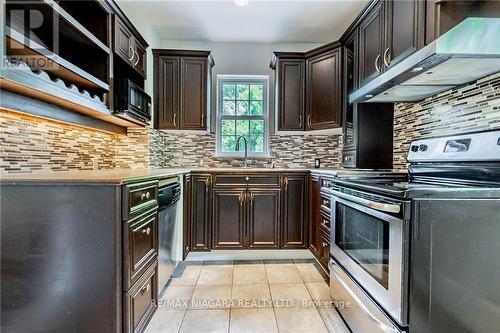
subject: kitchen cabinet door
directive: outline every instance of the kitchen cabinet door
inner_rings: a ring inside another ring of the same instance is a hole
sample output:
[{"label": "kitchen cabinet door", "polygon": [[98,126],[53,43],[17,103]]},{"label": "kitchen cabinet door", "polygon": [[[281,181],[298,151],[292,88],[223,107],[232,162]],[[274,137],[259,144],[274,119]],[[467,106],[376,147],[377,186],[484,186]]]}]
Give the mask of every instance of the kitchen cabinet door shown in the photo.
[{"label": "kitchen cabinet door", "polygon": [[305,111],[305,60],[301,59],[278,59],[277,91],[278,115],[279,119],[278,126],[278,130],[282,131],[293,130],[304,130],[305,118],[304,109]]},{"label": "kitchen cabinet door", "polygon": [[192,196],[192,179],[191,175],[184,175],[183,192],[183,259],[186,258],[191,249],[191,236],[192,216],[191,212],[192,202],[191,204]]},{"label": "kitchen cabinet door", "polygon": [[283,193],[282,208],[281,231],[281,248],[307,248],[307,221],[306,217],[307,210],[306,206],[307,200],[307,175],[285,174],[283,176]]},{"label": "kitchen cabinet door", "polygon": [[180,57],[181,78],[180,99],[180,112],[181,116],[180,123],[181,129],[188,130],[202,130],[206,129],[207,100],[207,74],[208,60],[199,58],[189,57]]},{"label": "kitchen cabinet door", "polygon": [[393,66],[419,49],[424,46],[425,10],[425,2],[417,0],[395,0],[386,3],[385,26],[385,46],[382,58],[385,69]]},{"label": "kitchen cabinet door", "polygon": [[330,242],[329,235],[324,234],[326,233],[321,233],[321,239],[319,261],[326,270],[328,271],[328,264],[330,256]]},{"label": "kitchen cabinet door", "polygon": [[213,249],[240,249],[244,248],[245,220],[245,204],[246,189],[214,189],[213,192]]},{"label": "kitchen cabinet door", "polygon": [[306,96],[307,100],[307,109],[306,130],[314,130],[341,127],[342,114],[341,63],[341,56],[340,47],[335,49],[327,51],[307,59],[307,80],[306,84],[307,90]]},{"label": "kitchen cabinet door", "polygon": [[154,120],[156,129],[179,129],[179,61],[179,57],[159,56],[154,58],[154,95],[155,103],[154,101],[155,115]]},{"label": "kitchen cabinet door", "polygon": [[134,48],[135,56],[133,62],[134,67],[146,80],[146,48],[142,45],[136,40],[135,39],[133,50]]},{"label": "kitchen cabinet door", "polygon": [[279,248],[279,232],[280,210],[280,203],[281,191],[279,188],[271,189],[248,189],[248,199],[247,199],[249,207],[248,214],[248,248]]},{"label": "kitchen cabinet door", "polygon": [[210,227],[211,223],[210,214],[210,204],[211,182],[211,175],[208,174],[192,175],[192,231],[191,235],[192,239],[192,243],[191,250],[196,251],[209,251],[211,248],[211,236]]},{"label": "kitchen cabinet door", "polygon": [[114,23],[115,36],[114,37],[114,50],[116,54],[120,57],[127,63],[131,65],[133,64],[132,61],[134,57],[134,50],[133,48],[134,44],[134,40],[133,35],[125,25],[122,21],[115,16]]},{"label": "kitchen cabinet door", "polygon": [[383,53],[384,31],[384,14],[383,1],[378,1],[374,7],[370,11],[360,24],[359,29],[359,82],[361,86],[378,76],[382,70],[383,61],[382,57]]},{"label": "kitchen cabinet door", "polygon": [[320,229],[319,231],[321,220],[320,210],[321,204],[321,196],[320,192],[321,186],[321,180],[320,176],[316,175],[311,175],[309,182],[309,247],[311,251],[316,257],[320,257],[321,248]]}]

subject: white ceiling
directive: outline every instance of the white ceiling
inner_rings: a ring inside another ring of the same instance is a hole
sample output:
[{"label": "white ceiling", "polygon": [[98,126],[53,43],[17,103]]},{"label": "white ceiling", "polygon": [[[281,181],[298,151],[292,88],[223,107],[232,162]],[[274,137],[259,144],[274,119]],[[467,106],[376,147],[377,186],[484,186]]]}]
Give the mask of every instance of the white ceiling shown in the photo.
[{"label": "white ceiling", "polygon": [[169,40],[186,40],[226,42],[317,43],[331,42],[338,39],[369,0],[330,0],[316,1],[292,0],[285,1],[249,0],[248,6],[238,8],[233,0],[206,1],[196,0],[117,0],[118,4],[128,16],[150,23],[154,28],[160,39]]}]

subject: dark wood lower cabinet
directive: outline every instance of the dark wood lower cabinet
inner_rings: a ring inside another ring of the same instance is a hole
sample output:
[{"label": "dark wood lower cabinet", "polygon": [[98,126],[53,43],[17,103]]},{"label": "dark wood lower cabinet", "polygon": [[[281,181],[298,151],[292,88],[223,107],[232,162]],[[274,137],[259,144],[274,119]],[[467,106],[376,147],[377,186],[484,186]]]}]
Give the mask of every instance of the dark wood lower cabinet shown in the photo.
[{"label": "dark wood lower cabinet", "polygon": [[191,249],[191,230],[192,224],[191,226],[192,218],[191,210],[192,190],[192,179],[191,175],[185,175],[184,179],[183,188],[183,249],[183,259],[185,259]]},{"label": "dark wood lower cabinet", "polygon": [[245,209],[246,205],[245,201],[246,189],[213,189],[213,232],[212,249],[241,249],[245,247]]},{"label": "dark wood lower cabinet", "polygon": [[281,248],[307,248],[307,224],[306,220],[307,204],[307,175],[285,174],[283,176],[283,191],[281,231]]},{"label": "dark wood lower cabinet", "polygon": [[317,257],[320,255],[321,243],[321,238],[319,233],[319,229],[321,221],[320,211],[321,203],[321,196],[320,192],[321,186],[321,177],[318,175],[311,175],[309,182],[309,248],[313,254]]},{"label": "dark wood lower cabinet", "polygon": [[275,189],[256,189],[250,188],[248,191],[249,200],[247,233],[248,237],[248,248],[279,248],[279,233],[280,211],[280,205],[281,191],[279,188]]},{"label": "dark wood lower cabinet", "polygon": [[155,301],[158,293],[157,272],[157,267],[158,263],[156,260],[137,282],[124,294],[124,314],[125,318],[124,323],[124,333],[130,333],[143,332],[152,316],[156,308]]},{"label": "dark wood lower cabinet", "polygon": [[194,174],[192,177],[192,199],[191,203],[192,211],[192,216],[191,249],[193,251],[209,251],[211,248],[211,222],[210,213],[211,199],[210,201],[211,193],[211,180],[212,178],[210,174]]},{"label": "dark wood lower cabinet", "polygon": [[321,245],[319,254],[318,259],[325,269],[328,269],[328,263],[330,255],[330,236],[324,233],[321,233]]}]

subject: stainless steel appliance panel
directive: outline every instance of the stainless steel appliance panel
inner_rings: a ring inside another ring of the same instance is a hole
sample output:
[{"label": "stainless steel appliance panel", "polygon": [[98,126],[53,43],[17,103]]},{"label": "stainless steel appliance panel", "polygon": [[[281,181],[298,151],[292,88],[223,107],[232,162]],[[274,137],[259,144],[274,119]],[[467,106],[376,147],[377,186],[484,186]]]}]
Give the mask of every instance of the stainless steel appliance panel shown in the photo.
[{"label": "stainless steel appliance panel", "polygon": [[337,301],[343,305],[337,308],[353,333],[395,333],[401,331],[383,312],[370,298],[343,270],[332,258],[329,263],[330,275],[330,295],[333,301]]},{"label": "stainless steel appliance panel", "polygon": [[404,205],[402,202],[374,201],[361,194],[356,196],[332,190],[331,255],[401,326],[407,325],[407,280],[406,276],[408,267],[407,256],[408,221],[403,220]]}]

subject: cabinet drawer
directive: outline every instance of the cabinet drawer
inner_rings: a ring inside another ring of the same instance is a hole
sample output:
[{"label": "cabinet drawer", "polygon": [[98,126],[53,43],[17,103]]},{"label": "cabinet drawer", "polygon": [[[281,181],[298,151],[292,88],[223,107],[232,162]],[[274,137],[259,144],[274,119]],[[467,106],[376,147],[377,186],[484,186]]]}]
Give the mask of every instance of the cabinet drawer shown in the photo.
[{"label": "cabinet drawer", "polygon": [[356,167],[356,150],[351,150],[349,151],[343,151],[342,156],[342,166],[347,167]]},{"label": "cabinet drawer", "polygon": [[320,219],[320,225],[327,229],[328,230],[330,230],[330,214],[326,214],[322,211],[321,210]]},{"label": "cabinet drawer", "polygon": [[322,175],[321,182],[321,187],[324,188],[322,187],[328,188],[333,184],[333,180],[330,178],[326,178],[323,176]]},{"label": "cabinet drawer", "polygon": [[158,250],[158,214],[155,208],[124,223],[124,281],[128,289],[137,279],[142,273],[157,256]]},{"label": "cabinet drawer", "polygon": [[216,174],[214,177],[214,186],[231,186],[236,185],[245,186],[249,185],[254,186],[280,186],[280,174]]},{"label": "cabinet drawer", "polygon": [[131,333],[143,332],[146,327],[156,308],[157,282],[157,262],[156,260],[133,286],[124,296],[124,332]]},{"label": "cabinet drawer", "polygon": [[126,219],[139,213],[147,209],[152,207],[157,206],[158,181],[150,181],[148,182],[143,182],[124,186],[123,195],[123,218]]}]

